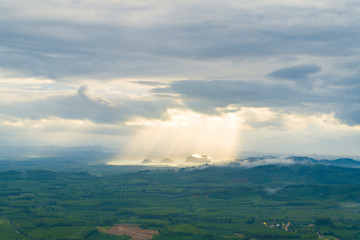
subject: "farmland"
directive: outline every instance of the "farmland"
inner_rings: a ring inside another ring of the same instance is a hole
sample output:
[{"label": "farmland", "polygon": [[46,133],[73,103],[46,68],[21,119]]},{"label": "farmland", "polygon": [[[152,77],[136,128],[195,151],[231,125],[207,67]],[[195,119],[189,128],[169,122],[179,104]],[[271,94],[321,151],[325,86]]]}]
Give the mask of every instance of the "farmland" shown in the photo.
[{"label": "farmland", "polygon": [[148,170],[132,173],[98,176],[85,172],[57,172],[41,170],[9,171],[0,173],[0,236],[10,239],[130,239],[128,235],[119,236],[105,233],[114,226],[134,224],[142,229],[154,231],[153,239],[319,239],[318,235],[342,239],[358,239],[360,235],[360,169],[320,166],[294,166],[263,166],[250,169],[223,167],[189,168],[173,170]]}]

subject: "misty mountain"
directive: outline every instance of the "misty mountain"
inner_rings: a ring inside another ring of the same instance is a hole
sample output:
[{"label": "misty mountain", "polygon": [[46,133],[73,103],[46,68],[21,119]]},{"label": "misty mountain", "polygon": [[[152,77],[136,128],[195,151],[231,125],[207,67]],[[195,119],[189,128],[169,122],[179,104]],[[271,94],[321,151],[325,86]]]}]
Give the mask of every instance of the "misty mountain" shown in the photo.
[{"label": "misty mountain", "polygon": [[228,166],[237,167],[254,167],[264,165],[287,165],[291,164],[310,165],[316,165],[335,166],[339,167],[360,168],[360,161],[355,160],[350,158],[340,158],[333,160],[324,159],[320,160],[315,159],[310,157],[302,156],[293,156],[282,158],[277,157],[269,155],[269,156],[256,157],[252,157],[235,161],[228,164]]}]

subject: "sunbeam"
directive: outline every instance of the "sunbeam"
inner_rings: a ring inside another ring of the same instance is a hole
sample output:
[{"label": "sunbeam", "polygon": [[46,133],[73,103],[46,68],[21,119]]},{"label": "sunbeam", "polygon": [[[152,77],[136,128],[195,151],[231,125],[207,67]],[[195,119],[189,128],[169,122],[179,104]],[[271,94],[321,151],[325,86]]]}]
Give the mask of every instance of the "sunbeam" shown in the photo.
[{"label": "sunbeam", "polygon": [[218,116],[210,116],[189,111],[170,109],[168,111],[169,119],[164,121],[145,121],[140,119],[126,123],[129,125],[137,125],[142,127],[139,130],[126,146],[122,154],[112,161],[111,164],[137,164],[146,159],[150,159],[158,163],[161,159],[168,158],[172,159],[176,165],[181,165],[185,163],[188,156],[209,156],[211,160],[216,162],[220,161],[233,160],[237,155],[239,151],[241,118],[231,113],[224,113]]}]

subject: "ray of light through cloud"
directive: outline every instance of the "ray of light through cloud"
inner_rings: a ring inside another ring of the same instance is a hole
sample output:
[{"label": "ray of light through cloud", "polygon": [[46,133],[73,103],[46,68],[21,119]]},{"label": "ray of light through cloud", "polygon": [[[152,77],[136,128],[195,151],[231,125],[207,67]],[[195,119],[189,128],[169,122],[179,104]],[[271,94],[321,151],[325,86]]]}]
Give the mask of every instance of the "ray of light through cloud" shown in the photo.
[{"label": "ray of light through cloud", "polygon": [[310,154],[360,155],[358,144],[360,140],[360,72],[359,49],[360,32],[358,27],[360,7],[359,2],[352,0],[337,1],[333,0],[309,1],[257,0],[165,1],[161,0],[145,1],[111,0],[97,1],[89,0],[79,1],[3,0],[0,6],[0,145],[91,145],[95,144],[111,147],[120,153],[113,163],[138,163],[146,159],[158,164],[187,164],[215,162],[240,158],[243,151]]},{"label": "ray of light through cloud", "polygon": [[152,159],[159,160],[166,157],[174,158],[175,161],[183,163],[186,157],[192,154],[205,154],[210,156],[216,161],[232,160],[237,157],[239,150],[241,120],[231,113],[224,114],[219,116],[208,116],[194,112],[174,109],[168,109],[169,119],[164,121],[149,121],[142,119],[126,123],[129,125],[135,125],[141,127],[135,135],[126,146],[124,150],[124,154],[120,156],[118,160],[115,159],[114,162],[125,164],[132,163],[138,163],[145,159]]}]

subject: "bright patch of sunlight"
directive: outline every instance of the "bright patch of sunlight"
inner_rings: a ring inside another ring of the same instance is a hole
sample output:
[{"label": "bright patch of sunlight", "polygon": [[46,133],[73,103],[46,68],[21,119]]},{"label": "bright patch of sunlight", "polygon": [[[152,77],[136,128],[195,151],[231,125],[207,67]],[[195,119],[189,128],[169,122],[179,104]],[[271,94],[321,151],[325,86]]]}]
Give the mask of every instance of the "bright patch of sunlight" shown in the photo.
[{"label": "bright patch of sunlight", "polygon": [[[171,109],[167,111],[169,116],[168,120],[160,120],[138,119],[127,124],[133,126],[142,126],[135,136],[129,142],[126,147],[123,154],[110,164],[138,164],[145,159],[149,159],[161,162],[161,159],[168,158],[173,160],[174,164],[184,163],[188,156],[201,159],[205,156],[210,156],[213,161],[233,160],[237,156],[239,149],[239,135],[241,119],[232,113],[225,113],[215,116],[211,116],[184,110]],[[200,154],[192,154],[195,152]]]}]

